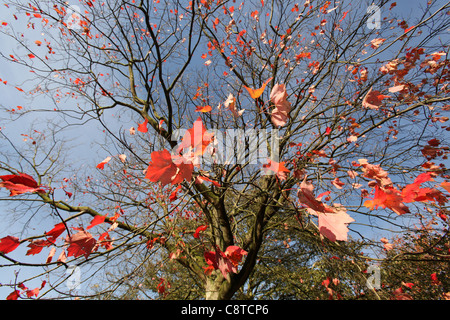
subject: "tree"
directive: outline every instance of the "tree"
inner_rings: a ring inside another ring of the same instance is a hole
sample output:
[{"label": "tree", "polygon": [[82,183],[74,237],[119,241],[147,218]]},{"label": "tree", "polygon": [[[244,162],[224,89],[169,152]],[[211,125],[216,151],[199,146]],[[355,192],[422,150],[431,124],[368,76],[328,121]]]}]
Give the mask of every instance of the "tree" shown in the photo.
[{"label": "tree", "polygon": [[[3,198],[19,222],[26,221],[21,232],[1,236],[0,247],[3,266],[42,266],[43,272],[29,279],[14,278],[8,298],[74,297],[185,298],[228,299],[234,298],[349,298],[361,295],[364,272],[369,261],[397,262],[417,251],[379,258],[374,255],[381,245],[379,233],[424,233],[418,224],[422,219],[441,218],[427,233],[448,234],[447,211],[449,180],[445,164],[449,151],[447,131],[449,64],[446,36],[449,3],[427,1],[416,21],[404,20],[395,2],[382,0],[369,7],[369,3],[318,1],[188,1],[131,1],[107,2],[82,0],[74,6],[62,1],[15,1],[7,6],[9,15],[0,28],[4,37],[16,43],[16,51],[0,53],[5,61],[30,72],[25,83],[4,83],[17,94],[31,98],[27,106],[4,106],[4,111],[11,119],[0,132],[6,144],[1,159]],[[18,142],[10,128],[22,128],[28,116],[53,114],[45,128],[32,126],[23,136],[27,141]],[[86,274],[106,277],[107,282],[85,293],[78,292],[77,265]],[[88,150],[87,160],[77,158],[75,146],[66,141],[88,129],[92,145]],[[47,260],[28,262],[14,255],[28,243],[27,256],[49,251]],[[37,278],[46,280],[31,291],[26,284]],[[304,291],[304,275],[310,277],[313,290]],[[385,298],[374,289],[368,291],[366,298]],[[289,275],[287,284],[274,287],[269,282],[279,283],[284,274]],[[336,273],[344,264],[352,273]],[[440,259],[448,262],[449,252],[442,252]],[[26,31],[17,27],[25,20]]]}]

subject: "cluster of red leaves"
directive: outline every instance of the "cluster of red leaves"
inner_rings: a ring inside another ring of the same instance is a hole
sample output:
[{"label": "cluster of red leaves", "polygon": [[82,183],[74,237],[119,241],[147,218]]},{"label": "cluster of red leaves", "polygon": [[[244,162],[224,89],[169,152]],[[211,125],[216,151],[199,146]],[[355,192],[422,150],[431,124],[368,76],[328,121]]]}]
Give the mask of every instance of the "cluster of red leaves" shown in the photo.
[{"label": "cluster of red leaves", "polygon": [[[79,232],[67,235],[64,241],[65,249],[63,249],[57,261],[58,262],[65,262],[68,257],[72,256],[76,258],[82,255],[87,259],[91,253],[95,251],[101,246],[108,250],[112,248],[112,241],[108,232],[114,229],[115,227],[114,223],[107,231],[101,234],[98,240],[97,240],[88,232],[81,228],[72,228]],[[25,255],[34,255],[40,253],[43,248],[53,246],[47,258],[46,263],[50,263],[56,251],[56,242],[58,238],[66,229],[66,225],[62,222],[55,225],[54,228],[44,234],[46,238],[42,239],[31,240],[28,246],[30,248]],[[13,236],[6,236],[0,240],[0,253],[7,254],[15,250],[22,242],[26,241]],[[104,216],[99,215],[94,217],[87,229],[89,229],[106,221]]]},{"label": "cluster of red leaves", "polygon": [[[405,203],[420,202],[427,202],[429,201],[438,203],[440,205],[444,205],[448,200],[446,196],[439,190],[432,188],[422,188],[421,185],[426,182],[433,181],[432,173],[426,172],[417,176],[413,183],[406,185],[401,191],[394,187],[392,182],[388,176],[388,173],[382,169],[379,165],[373,165],[368,163],[366,159],[359,159],[360,165],[363,172],[363,176],[370,179],[374,179],[374,181],[369,182],[369,186],[375,189],[375,191],[373,199],[365,201],[364,206],[372,210],[379,207],[383,208],[388,208],[400,215],[411,212]],[[445,183],[440,186],[444,187]]]},{"label": "cluster of red leaves", "polygon": [[24,291],[21,293],[20,290],[15,290],[7,296],[6,300],[18,300],[18,298],[22,296],[20,295],[22,294],[26,295],[27,298],[37,297],[39,294],[40,290],[42,290],[46,284],[46,283],[45,279],[41,284],[41,286],[33,289],[30,289],[23,284],[24,283],[20,283],[16,286],[22,290]]},{"label": "cluster of red leaves", "polygon": [[248,254],[246,251],[237,246],[229,246],[223,253],[217,246],[214,251],[205,252],[204,257],[206,261],[209,266],[205,270],[205,274],[211,275],[212,271],[219,269],[224,277],[227,278],[227,274],[231,272],[237,273],[237,267],[241,261],[243,256]]},{"label": "cluster of red leaves", "polygon": [[[204,126],[200,117],[194,122],[192,129],[188,129],[181,142],[177,147],[173,156],[168,150],[164,149],[161,151],[154,151],[151,155],[152,160],[147,168],[145,178],[146,178],[153,182],[160,182],[163,186],[168,184],[177,185],[185,180],[189,182],[192,178],[192,173],[194,169],[194,165],[193,163],[196,157],[203,155],[206,149],[214,137]],[[188,152],[181,154],[187,148]]]}]

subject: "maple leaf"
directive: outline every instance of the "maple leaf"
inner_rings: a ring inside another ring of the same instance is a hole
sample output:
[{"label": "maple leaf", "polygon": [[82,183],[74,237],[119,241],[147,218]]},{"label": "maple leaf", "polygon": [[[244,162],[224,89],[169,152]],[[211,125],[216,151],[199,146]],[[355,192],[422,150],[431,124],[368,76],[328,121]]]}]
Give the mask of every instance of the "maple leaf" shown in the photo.
[{"label": "maple leaf", "polygon": [[236,268],[241,261],[243,256],[248,254],[248,252],[237,246],[228,246],[226,250],[225,251],[225,256],[228,257]]},{"label": "maple leaf", "polygon": [[207,106],[197,106],[195,112],[200,112],[204,113],[209,112],[213,109],[212,108],[210,105],[205,105]]},{"label": "maple leaf", "polygon": [[80,230],[79,232],[66,238],[66,243],[70,245],[67,249],[68,255],[66,256],[74,256],[75,259],[83,254],[87,260],[95,245],[96,245],[96,241],[90,233],[83,230]]},{"label": "maple leaf", "polygon": [[396,86],[391,87],[387,90],[392,93],[398,92],[404,90],[405,86],[406,85],[398,85]]},{"label": "maple leaf", "polygon": [[109,250],[113,248],[111,237],[110,237],[108,232],[103,232],[99,237],[98,241],[99,245],[103,247],[107,250]]},{"label": "maple leaf", "polygon": [[162,151],[156,151],[152,152],[151,157],[152,160],[147,170],[145,177],[146,178],[153,182],[161,182],[163,186],[168,184],[171,182],[172,178],[176,173],[177,169],[176,165],[172,162],[172,158],[170,152],[164,148]]},{"label": "maple leaf", "polygon": [[363,176],[368,178],[371,179],[375,179],[377,183],[378,184],[382,187],[392,186],[392,180],[388,177],[388,173],[384,170],[382,169],[380,165],[373,165],[368,163],[367,159],[359,159],[360,166],[362,167],[363,175]]},{"label": "maple leaf", "polygon": [[181,190],[182,186],[180,185],[178,185],[176,189],[170,194],[169,198],[170,202],[172,202],[176,200],[177,198],[177,193]]},{"label": "maple leaf", "polygon": [[371,41],[371,47],[374,49],[376,49],[385,41],[387,40],[382,38],[377,38],[372,40]]},{"label": "maple leaf", "polygon": [[27,174],[23,173],[18,173],[20,174],[6,175],[0,176],[0,179],[4,182],[0,182],[0,187],[4,187],[10,191],[10,196],[12,196],[30,192],[32,193],[36,192],[41,193],[45,193],[41,186],[38,185],[34,178]]},{"label": "maple leaf", "polygon": [[[237,266],[240,262],[243,256],[247,254],[247,252],[240,248],[236,246],[229,246],[224,253],[217,246],[215,251],[205,252],[204,255],[206,261],[208,265],[213,267],[215,270],[219,269],[224,277],[224,278],[228,279],[227,275],[232,272],[237,274]],[[204,271],[211,271],[211,268],[208,268]]]},{"label": "maple leaf", "polygon": [[441,183],[440,186],[446,190],[446,191],[450,193],[450,182],[445,181]]},{"label": "maple leaf", "polygon": [[50,250],[50,251],[47,257],[46,262],[47,264],[51,262],[56,252],[56,247],[52,247]]},{"label": "maple leaf", "polygon": [[310,213],[318,216],[319,232],[331,241],[347,241],[347,235],[348,231],[347,224],[356,221],[348,215],[345,208],[339,204],[335,204],[331,207],[321,201],[322,195],[329,195],[328,191],[320,195],[316,198],[313,193],[313,187],[312,183],[307,181],[305,177],[300,186],[300,190],[298,191],[298,195],[300,202],[307,206]]},{"label": "maple leaf", "polygon": [[27,251],[26,255],[34,255],[39,253],[43,250],[42,249],[51,245],[54,244],[52,241],[48,240],[39,239],[31,242],[28,246],[30,249]]},{"label": "maple leaf", "polygon": [[272,77],[265,81],[261,87],[257,89],[253,89],[248,87],[244,85],[244,88],[246,88],[250,95],[253,99],[257,99],[261,96],[265,89],[265,88],[267,85],[273,78]]},{"label": "maple leaf", "polygon": [[270,159],[268,159],[268,163],[263,165],[264,171],[266,175],[270,172],[272,172],[276,174],[276,175],[281,181],[286,180],[287,176],[290,172],[291,171],[284,166],[285,162],[283,162],[279,163]]},{"label": "maple leaf", "polygon": [[54,242],[58,236],[62,234],[66,229],[65,224],[62,222],[55,225],[54,228],[47,232],[45,232],[45,234],[48,238],[49,236],[48,240]]},{"label": "maple leaf", "polygon": [[305,205],[309,208],[315,211],[320,212],[330,212],[321,201],[317,200],[313,193],[314,186],[313,186],[312,182],[306,180],[307,176],[306,175],[304,179],[302,182],[298,191],[298,197],[300,202]]},{"label": "maple leaf", "polygon": [[106,158],[96,166],[98,169],[103,170],[106,163],[107,164],[112,158],[109,156]]},{"label": "maple leaf", "polygon": [[200,232],[204,231],[209,227],[206,225],[202,225],[198,227],[195,232],[193,236],[195,237],[193,238],[199,238]]},{"label": "maple leaf", "polygon": [[290,101],[287,101],[287,94],[286,89],[284,84],[277,84],[272,88],[270,95],[270,99],[275,106],[276,107],[272,110],[271,117],[271,122],[277,126],[284,126],[289,118],[289,114],[291,107]]},{"label": "maple leaf", "polygon": [[19,290],[15,290],[7,296],[6,300],[18,300],[18,299],[20,296],[20,292]]},{"label": "maple leaf", "polygon": [[390,98],[390,96],[384,95],[382,95],[379,91],[375,90],[372,90],[372,86],[363,99],[362,104],[363,107],[371,109],[378,110],[381,104],[382,104],[382,100],[386,98]]},{"label": "maple leaf", "polygon": [[349,230],[347,224],[356,221],[348,215],[343,207],[333,207],[337,210],[333,213],[327,213],[323,212],[318,214],[319,232],[326,237],[331,241],[347,241],[347,235]]},{"label": "maple leaf", "polygon": [[6,254],[13,251],[14,250],[20,245],[20,241],[19,238],[11,236],[7,236],[1,239],[0,240],[0,253]]},{"label": "maple leaf", "polygon": [[146,172],[145,178],[146,178],[153,182],[161,182],[163,186],[164,186],[170,183],[175,184],[181,183],[185,179],[189,182],[192,178],[192,172],[194,168],[191,163],[177,162],[179,164],[175,164],[172,160],[172,156],[168,150],[164,149],[161,151],[156,151],[152,152],[151,156],[152,160],[149,165]]},{"label": "maple leaf", "polygon": [[192,128],[188,129],[182,139],[182,142],[178,146],[176,153],[180,153],[184,148],[192,148],[194,156],[202,155],[212,140],[213,134],[208,132],[206,128],[203,124],[201,117],[199,117],[194,123]]},{"label": "maple leaf", "polygon": [[373,200],[369,200],[365,201],[364,205],[372,210],[373,210],[379,207],[384,208],[388,208],[390,209],[399,215],[402,215],[410,212],[409,208],[402,202],[403,198],[400,191],[394,188],[380,188],[377,184],[375,187],[375,194]]},{"label": "maple leaf", "polygon": [[340,180],[337,176],[331,183],[338,189],[342,189],[345,184],[341,181]]},{"label": "maple leaf", "polygon": [[140,132],[144,133],[148,132],[147,123],[148,125],[148,119],[145,119],[143,123],[138,124],[138,126],[137,130]]},{"label": "maple leaf", "polygon": [[183,162],[179,163],[174,159],[174,163],[176,164],[177,168],[177,172],[176,174],[171,181],[172,185],[178,184],[184,181],[184,180],[189,181],[192,179],[192,173],[194,169],[194,167],[192,163],[187,163]]},{"label": "maple leaf", "polygon": [[91,222],[91,223],[87,228],[86,226],[86,230],[87,230],[95,226],[104,222],[106,217],[107,216],[101,215],[96,215]]},{"label": "maple leaf", "polygon": [[26,294],[28,298],[30,298],[34,296],[36,296],[37,297],[40,291],[40,289],[38,288],[34,288],[36,289],[28,290],[27,289]]}]

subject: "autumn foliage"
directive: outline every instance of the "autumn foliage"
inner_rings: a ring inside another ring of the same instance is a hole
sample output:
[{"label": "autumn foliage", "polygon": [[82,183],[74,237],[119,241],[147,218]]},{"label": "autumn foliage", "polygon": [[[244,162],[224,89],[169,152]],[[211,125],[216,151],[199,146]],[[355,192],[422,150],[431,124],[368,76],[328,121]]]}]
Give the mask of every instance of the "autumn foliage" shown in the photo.
[{"label": "autumn foliage", "polygon": [[[2,102],[2,114],[9,121],[1,124],[0,133],[5,145],[0,161],[0,199],[17,221],[0,239],[0,267],[43,266],[44,272],[27,280],[19,274],[7,284],[7,300],[87,297],[135,299],[269,299],[450,299],[445,263],[450,259],[448,204],[450,194],[448,126],[450,66],[447,45],[440,40],[447,28],[448,6],[428,2],[421,18],[403,18],[399,2],[381,0],[374,4],[383,9],[382,26],[375,30],[364,22],[371,18],[365,3],[346,1],[225,1],[221,0],[100,2],[80,0],[75,7],[63,1],[6,4],[9,20],[1,23],[0,32],[19,49],[6,48],[1,54],[4,65],[22,67],[30,78],[23,82],[0,79],[2,88],[20,96],[20,106],[10,101]],[[86,270],[84,292],[63,286],[74,277],[65,271],[74,264]],[[383,269],[380,288],[367,287],[368,271],[375,264]],[[50,115],[45,125],[33,118],[42,113]]]}]

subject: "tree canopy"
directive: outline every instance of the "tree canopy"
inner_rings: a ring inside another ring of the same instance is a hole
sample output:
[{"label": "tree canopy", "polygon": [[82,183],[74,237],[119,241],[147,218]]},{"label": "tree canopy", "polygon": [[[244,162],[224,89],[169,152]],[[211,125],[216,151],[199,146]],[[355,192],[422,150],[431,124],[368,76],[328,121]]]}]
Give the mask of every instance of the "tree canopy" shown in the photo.
[{"label": "tree canopy", "polygon": [[7,299],[305,299],[450,299],[448,268],[450,253],[448,210],[450,179],[446,162],[449,152],[449,1],[421,1],[413,16],[404,18],[405,4],[385,0],[375,1],[196,0],[188,1],[141,0],[123,1],[11,1],[2,8],[1,36],[7,44],[0,53],[6,72],[1,74],[2,90],[15,98],[1,101],[0,199],[4,204],[5,225],[0,234],[0,267],[15,271],[9,282],[1,280]]}]

